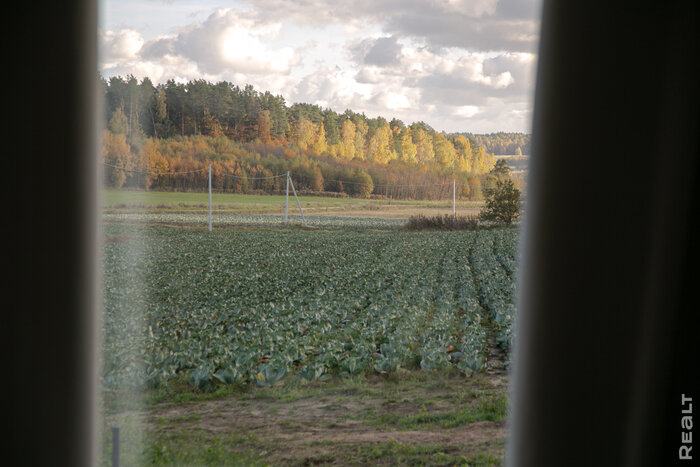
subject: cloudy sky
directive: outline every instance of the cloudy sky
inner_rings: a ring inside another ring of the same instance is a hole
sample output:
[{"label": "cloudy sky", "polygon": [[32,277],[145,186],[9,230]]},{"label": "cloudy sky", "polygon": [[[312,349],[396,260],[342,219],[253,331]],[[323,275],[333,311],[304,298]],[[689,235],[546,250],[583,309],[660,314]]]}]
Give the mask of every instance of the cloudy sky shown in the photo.
[{"label": "cloudy sky", "polygon": [[348,108],[371,117],[399,118],[406,123],[423,120],[437,130],[485,133],[498,131],[530,132],[539,25],[540,0],[356,0],[99,0],[100,73],[105,77],[133,75],[140,79],[147,76],[156,83],[204,79],[213,83],[224,80],[240,85],[251,84],[258,90],[283,95],[288,105],[297,102],[309,102],[341,112]]}]

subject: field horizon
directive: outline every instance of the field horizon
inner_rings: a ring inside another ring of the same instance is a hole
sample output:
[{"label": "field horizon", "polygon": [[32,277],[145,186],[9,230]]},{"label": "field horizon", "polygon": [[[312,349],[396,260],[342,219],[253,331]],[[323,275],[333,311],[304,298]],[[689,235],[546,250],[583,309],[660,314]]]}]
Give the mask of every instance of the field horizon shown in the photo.
[{"label": "field horizon", "polygon": [[[331,197],[304,194],[298,196],[304,215],[323,216],[360,217],[387,219],[404,219],[421,214],[429,216],[448,214],[452,214],[452,200],[401,200],[374,198]],[[155,213],[208,213],[208,192],[183,192],[105,189],[102,193],[102,209],[104,213],[146,212]],[[254,194],[212,193],[212,210],[214,214],[271,215],[285,215],[285,195]],[[484,204],[483,201],[456,200],[455,207],[457,216],[477,216]],[[295,200],[290,192],[288,211],[290,215],[298,215],[299,211]]]}]

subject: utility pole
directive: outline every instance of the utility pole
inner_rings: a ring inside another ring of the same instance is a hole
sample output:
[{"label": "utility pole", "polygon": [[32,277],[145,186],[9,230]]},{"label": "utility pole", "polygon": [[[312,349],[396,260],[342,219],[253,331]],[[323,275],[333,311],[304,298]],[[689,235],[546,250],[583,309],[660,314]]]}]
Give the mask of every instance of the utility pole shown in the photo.
[{"label": "utility pole", "polygon": [[288,175],[288,183],[291,183],[292,191],[297,203],[298,207],[303,223],[304,227],[305,226],[307,225],[305,220],[301,206],[292,181],[290,177]]},{"label": "utility pole", "polygon": [[453,177],[453,221],[456,221],[456,181]]},{"label": "utility pole", "polygon": [[211,184],[212,186],[211,179],[211,164],[209,164],[208,183],[208,190],[209,212],[209,220],[208,227],[210,233],[212,230],[212,201]]},{"label": "utility pole", "polygon": [[289,171],[287,171],[286,193],[285,202],[285,220],[284,222],[286,226],[288,222],[288,206],[289,190],[290,178]]}]

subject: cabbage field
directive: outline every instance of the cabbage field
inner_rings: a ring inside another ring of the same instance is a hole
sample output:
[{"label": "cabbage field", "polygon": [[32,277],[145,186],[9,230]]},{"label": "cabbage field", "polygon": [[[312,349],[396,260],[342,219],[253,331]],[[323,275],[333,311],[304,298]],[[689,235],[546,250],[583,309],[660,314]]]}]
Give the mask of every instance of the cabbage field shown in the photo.
[{"label": "cabbage field", "polygon": [[466,374],[484,369],[490,345],[508,352],[512,346],[518,233],[516,229],[444,232],[425,232],[354,230],[258,230],[220,229],[210,233],[203,229],[171,228],[143,225],[105,224],[103,291],[105,309],[102,332],[103,358],[102,381],[104,388],[161,387],[175,377],[185,376],[194,388],[205,391],[222,384],[244,384],[271,385],[291,374],[307,380],[396,371],[400,368],[429,371],[454,367]]}]

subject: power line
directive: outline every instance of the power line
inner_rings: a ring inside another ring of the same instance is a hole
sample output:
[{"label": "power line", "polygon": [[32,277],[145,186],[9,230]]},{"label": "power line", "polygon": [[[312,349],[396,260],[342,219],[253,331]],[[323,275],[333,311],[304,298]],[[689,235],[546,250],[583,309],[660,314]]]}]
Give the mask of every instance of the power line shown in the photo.
[{"label": "power line", "polygon": [[[200,173],[208,170],[207,168],[178,172],[158,172],[130,169],[103,162],[104,165],[117,169],[132,173],[136,173],[156,175],[182,175],[187,174]],[[372,184],[373,188],[399,188],[438,187],[451,186],[451,182],[444,183],[416,184]],[[240,176],[225,173],[215,175],[220,176],[245,180],[263,180],[287,177],[286,173],[260,177]],[[340,183],[348,185],[367,185],[369,182],[362,182],[334,179],[328,179],[324,178],[322,182],[331,182]],[[302,174],[292,174],[296,178],[303,178],[307,180],[311,180],[310,176]]]},{"label": "power line", "polygon": [[[372,186],[376,188],[385,187],[416,187],[439,186],[445,186],[450,185],[447,183],[442,183],[438,184],[377,184]],[[364,185],[368,183],[364,182],[355,182],[340,180],[328,179],[324,179],[324,182],[328,181],[333,182],[337,182],[345,184],[355,184]]]},{"label": "power line", "polygon": [[[453,184],[449,182],[447,183],[421,184],[373,184],[373,187],[417,187],[440,186],[448,186]],[[324,178],[322,182],[337,182],[345,184],[362,185],[366,185],[368,182],[356,182],[343,180],[331,179]],[[311,177],[301,174],[293,174],[294,177],[300,178],[304,178],[311,181]]]},{"label": "power line", "polygon": [[269,176],[261,177],[239,176],[228,174],[219,174],[226,177],[236,178],[238,179],[255,180],[270,179],[286,177],[286,172],[285,174],[281,174]]},{"label": "power line", "polygon": [[135,170],[117,166],[104,162],[103,164],[111,167],[129,172],[136,173],[150,174],[157,175],[175,175],[197,173],[201,172],[209,170],[205,168],[203,169],[199,169],[191,171],[177,172],[155,172],[151,171]]},{"label": "power line", "polygon": [[[196,173],[203,172],[209,169],[206,168],[191,171],[175,172],[158,172],[148,171],[129,169],[122,167],[117,166],[104,162],[102,163],[113,168],[122,170],[133,173],[138,173],[158,175],[176,175]],[[259,177],[242,176],[238,176],[230,174],[219,174],[219,176],[223,176],[228,177],[242,179],[253,180],[272,179],[277,178],[286,177],[286,174],[281,174],[269,176]]]}]

